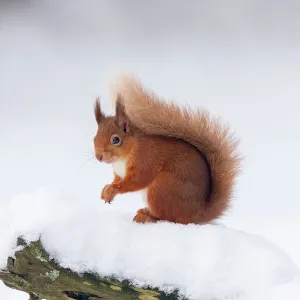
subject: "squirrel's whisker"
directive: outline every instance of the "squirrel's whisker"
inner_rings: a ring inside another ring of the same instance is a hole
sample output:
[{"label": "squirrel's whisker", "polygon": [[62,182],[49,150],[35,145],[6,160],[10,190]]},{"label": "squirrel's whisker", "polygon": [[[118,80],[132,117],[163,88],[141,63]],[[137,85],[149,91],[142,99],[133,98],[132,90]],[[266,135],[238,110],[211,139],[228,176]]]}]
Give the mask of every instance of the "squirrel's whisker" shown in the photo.
[{"label": "squirrel's whisker", "polygon": [[79,167],[80,171],[86,164],[96,158],[94,157],[96,156],[93,156],[89,158]]}]

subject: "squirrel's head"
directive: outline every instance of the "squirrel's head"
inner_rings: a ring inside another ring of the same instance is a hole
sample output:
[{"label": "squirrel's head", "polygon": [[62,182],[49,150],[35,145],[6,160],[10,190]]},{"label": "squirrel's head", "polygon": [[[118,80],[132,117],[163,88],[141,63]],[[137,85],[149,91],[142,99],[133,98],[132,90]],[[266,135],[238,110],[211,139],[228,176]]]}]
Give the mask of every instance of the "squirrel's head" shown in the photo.
[{"label": "squirrel's head", "polygon": [[94,138],[94,147],[95,155],[98,160],[102,162],[109,163],[113,163],[119,160],[127,159],[126,158],[130,151],[133,143],[133,136],[130,127],[129,121],[126,115],[124,105],[122,99],[118,96],[116,103],[116,109],[115,116],[105,116],[101,110],[100,101],[97,99],[94,106],[94,112],[96,121],[98,125],[98,129],[95,137]]}]

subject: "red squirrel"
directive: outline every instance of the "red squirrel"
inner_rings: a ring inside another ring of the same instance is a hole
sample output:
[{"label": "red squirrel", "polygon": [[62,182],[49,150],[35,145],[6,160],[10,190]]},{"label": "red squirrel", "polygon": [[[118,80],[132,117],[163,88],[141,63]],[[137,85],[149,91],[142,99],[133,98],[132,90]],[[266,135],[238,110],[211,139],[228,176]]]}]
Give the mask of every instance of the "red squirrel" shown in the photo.
[{"label": "red squirrel", "polygon": [[172,102],[168,103],[143,86],[138,79],[126,76],[117,88],[115,116],[107,116],[102,112],[99,99],[95,101],[94,112],[98,127],[98,131],[94,139],[94,149],[97,160],[104,163],[112,164],[114,172],[114,181],[103,188],[101,198],[106,202],[110,203],[116,195],[144,190],[146,198],[147,207],[138,210],[133,221],[140,223],[163,221],[185,224],[204,224],[221,217],[229,207],[233,189],[240,166],[240,158],[237,152],[238,140],[229,132],[229,128],[216,119],[211,118],[206,111],[198,109],[194,110],[187,106],[182,107]]}]

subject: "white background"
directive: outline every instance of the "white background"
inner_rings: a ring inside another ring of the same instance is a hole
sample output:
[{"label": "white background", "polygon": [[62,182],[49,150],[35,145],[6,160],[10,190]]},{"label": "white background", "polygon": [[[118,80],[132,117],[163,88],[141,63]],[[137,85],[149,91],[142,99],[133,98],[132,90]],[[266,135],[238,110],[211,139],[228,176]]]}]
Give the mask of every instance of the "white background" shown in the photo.
[{"label": "white background", "polygon": [[[93,154],[92,140],[96,130],[92,107],[96,96],[102,96],[106,112],[111,112],[107,97],[107,84],[111,72],[116,70],[133,72],[141,78],[145,85],[164,97],[195,106],[206,106],[213,114],[222,116],[241,139],[241,151],[244,156],[243,171],[238,183],[232,209],[222,221],[226,226],[262,235],[284,249],[299,267],[300,263],[299,217],[300,213],[299,188],[300,150],[300,1],[168,1],[68,1],[1,1],[0,9],[0,203],[6,202],[18,193],[29,192],[42,185],[49,186],[82,201],[99,201],[100,189],[112,179],[111,168],[92,161],[81,167]],[[132,212],[143,205],[139,195],[125,195],[117,198],[113,206]]]}]

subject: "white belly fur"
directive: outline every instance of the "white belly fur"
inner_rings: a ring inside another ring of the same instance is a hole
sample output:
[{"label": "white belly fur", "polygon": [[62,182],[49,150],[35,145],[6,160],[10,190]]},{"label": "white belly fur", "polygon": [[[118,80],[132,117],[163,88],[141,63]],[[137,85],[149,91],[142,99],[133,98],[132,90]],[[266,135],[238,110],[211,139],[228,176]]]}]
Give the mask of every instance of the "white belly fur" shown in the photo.
[{"label": "white belly fur", "polygon": [[118,161],[114,163],[113,162],[113,167],[114,171],[119,177],[124,178],[126,174],[126,169],[127,161],[125,160],[120,160]]},{"label": "white belly fur", "polygon": [[[119,177],[124,178],[126,174],[126,169],[127,161],[125,160],[120,160],[114,163],[113,164],[113,169],[114,171]],[[141,195],[146,207],[148,207],[148,203],[147,196],[148,189],[146,188],[141,190],[140,191]]]}]

